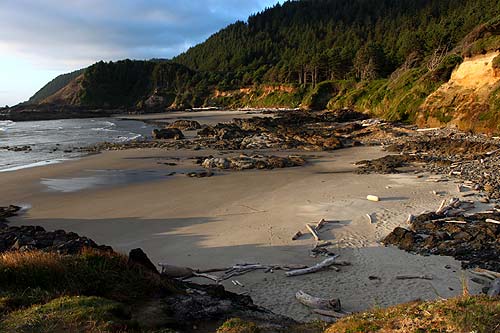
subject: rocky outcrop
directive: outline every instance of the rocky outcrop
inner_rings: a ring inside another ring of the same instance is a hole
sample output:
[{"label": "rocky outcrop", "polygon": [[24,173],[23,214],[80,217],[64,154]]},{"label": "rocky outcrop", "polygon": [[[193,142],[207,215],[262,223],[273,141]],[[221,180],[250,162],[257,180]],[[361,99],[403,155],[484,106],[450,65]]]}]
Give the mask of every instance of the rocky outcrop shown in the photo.
[{"label": "rocky outcrop", "polygon": [[184,139],[184,135],[183,135],[182,131],[176,128],[168,128],[166,129],[154,129],[152,134],[154,139],[158,140],[161,139],[170,139],[179,140]]},{"label": "rocky outcrop", "polygon": [[131,265],[139,265],[144,268],[154,273],[159,273],[156,267],[147,256],[145,252],[140,248],[136,248],[138,249],[134,249],[129,252],[128,260],[128,264]]},{"label": "rocky outcrop", "polygon": [[267,326],[282,327],[294,324],[294,320],[274,313],[268,310],[254,304],[252,300],[249,296],[235,294],[225,290],[223,286],[217,285],[200,285],[189,283],[178,283],[178,288],[186,292],[180,293],[164,298],[161,303],[169,312],[174,319],[179,323],[188,322],[192,323],[202,321],[225,320],[231,318],[237,317],[266,323]]},{"label": "rocky outcrop", "polygon": [[238,170],[257,169],[269,169],[280,168],[295,167],[304,165],[306,162],[301,156],[291,156],[285,157],[256,155],[250,156],[242,154],[238,156],[225,158],[226,157],[217,157],[199,158],[197,162],[205,168],[209,169],[216,168],[225,170],[228,169]]},{"label": "rocky outcrop", "polygon": [[[500,224],[488,223],[487,219],[500,220],[500,214],[477,214],[466,217],[444,218],[434,212],[417,216],[411,224],[411,229],[397,228],[382,241],[386,245],[394,245],[403,250],[426,255],[438,255],[451,256],[461,261],[464,268],[479,267],[494,271],[500,272]],[[457,220],[464,223],[456,223]]]},{"label": "rocky outcrop", "polygon": [[78,234],[61,230],[50,232],[39,226],[24,226],[20,227],[6,227],[0,230],[0,252],[11,251],[30,251],[35,250],[52,251],[64,254],[75,254],[80,253],[82,249],[89,248],[107,251],[112,251],[112,247],[98,245],[89,238],[79,236]]},{"label": "rocky outcrop", "polygon": [[7,218],[12,217],[17,215],[17,214],[22,208],[18,206],[12,205],[10,205],[6,207],[0,207],[0,221],[5,221]]},{"label": "rocky outcrop", "polygon": [[196,130],[201,129],[201,126],[199,122],[192,120],[178,120],[168,126],[170,128],[176,128],[180,130],[187,131]]}]

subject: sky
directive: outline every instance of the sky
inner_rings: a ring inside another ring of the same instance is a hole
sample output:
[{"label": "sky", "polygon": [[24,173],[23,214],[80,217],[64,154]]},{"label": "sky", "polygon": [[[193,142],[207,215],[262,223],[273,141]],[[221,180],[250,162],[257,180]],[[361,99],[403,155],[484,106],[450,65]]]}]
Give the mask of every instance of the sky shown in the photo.
[{"label": "sky", "polygon": [[58,75],[89,66],[99,60],[170,58],[201,42],[220,29],[237,20],[245,20],[250,15],[280,2],[275,0],[83,0],[0,0],[0,106],[13,105],[26,100],[45,84]]}]

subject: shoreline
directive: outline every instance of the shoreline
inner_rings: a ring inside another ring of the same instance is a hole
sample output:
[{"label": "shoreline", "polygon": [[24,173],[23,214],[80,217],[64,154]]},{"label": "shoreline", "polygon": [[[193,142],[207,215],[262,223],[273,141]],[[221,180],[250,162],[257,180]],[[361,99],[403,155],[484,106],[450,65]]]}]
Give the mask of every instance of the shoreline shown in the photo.
[{"label": "shoreline", "polygon": [[[238,110],[230,111],[224,111],[202,110],[200,111],[177,111],[145,114],[141,115],[111,115],[105,118],[99,117],[79,118],[80,119],[106,119],[106,118],[127,121],[137,121],[148,124],[162,126],[168,120],[189,119],[194,116],[208,124],[215,124],[219,122],[226,122],[232,120],[236,115],[242,118],[246,118],[257,115],[264,116],[261,111],[257,111],[251,112]],[[77,156],[67,156],[63,158],[46,159],[21,165],[12,166],[12,167],[6,165],[4,169],[0,169],[0,173],[9,172],[35,167],[62,163],[73,160],[77,160],[100,152],[93,151],[92,148],[109,141],[103,140],[103,141],[85,146],[80,147],[76,149],[82,153]],[[130,138],[125,142],[116,142],[125,144],[137,141],[138,138]],[[185,134],[190,138],[195,137],[195,132],[189,131]],[[142,139],[138,141],[147,141],[147,137]],[[52,120],[62,120],[60,119],[49,119]],[[34,120],[37,121],[47,121],[45,120]]]},{"label": "shoreline", "polygon": [[[450,297],[460,293],[461,274],[460,263],[448,257],[425,257],[409,254],[398,249],[381,247],[377,242],[396,226],[402,225],[408,213],[417,213],[424,209],[434,209],[438,203],[429,193],[432,189],[453,192],[454,184],[429,183],[413,175],[357,175],[352,163],[361,159],[380,157],[385,154],[375,147],[359,147],[320,153],[308,153],[311,162],[303,167],[266,171],[221,172],[210,178],[194,179],[181,175],[149,182],[92,189],[71,193],[47,192],[39,178],[61,179],[81,176],[82,170],[97,169],[143,170],[165,170],[197,168],[189,158],[201,154],[195,151],[166,151],[151,149],[113,151],[55,165],[0,174],[4,193],[9,193],[11,203],[29,203],[33,207],[25,215],[10,220],[12,225],[40,225],[48,230],[62,229],[76,232],[124,253],[133,248],[142,247],[155,263],[163,262],[196,268],[210,268],[246,262],[259,262],[269,264],[313,264],[323,259],[308,256],[314,242],[308,237],[292,243],[291,236],[307,222],[313,222],[323,218],[342,221],[324,232],[325,239],[334,242],[333,251],[341,255],[340,259],[351,261],[352,265],[339,272],[327,271],[296,278],[287,278],[281,273],[267,274],[256,272],[238,278],[244,287],[234,286],[229,280],[222,284],[230,291],[249,294],[257,304],[304,321],[318,318],[293,300],[296,289],[306,289],[321,296],[339,295],[347,312],[371,309],[374,305],[387,306],[422,298]],[[437,278],[433,281],[414,281],[394,283],[394,275],[431,273]],[[378,203],[368,203],[364,197],[369,194],[377,194],[386,199]],[[167,166],[157,163],[181,157],[177,166]],[[375,213],[376,222],[373,226],[366,221],[366,213]],[[360,287],[370,289],[360,296]],[[194,279],[195,282],[207,283],[207,280]],[[471,285],[472,292],[480,291]],[[370,280],[371,275],[381,279]]]}]

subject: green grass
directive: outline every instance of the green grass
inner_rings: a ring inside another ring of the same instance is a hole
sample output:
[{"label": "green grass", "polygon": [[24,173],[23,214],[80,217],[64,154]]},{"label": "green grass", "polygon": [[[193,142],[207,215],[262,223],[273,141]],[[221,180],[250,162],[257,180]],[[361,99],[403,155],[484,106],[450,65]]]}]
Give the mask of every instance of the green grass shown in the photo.
[{"label": "green grass", "polygon": [[483,296],[465,296],[454,299],[430,302],[416,302],[404,304],[386,309],[377,309],[345,318],[330,326],[324,333],[398,332],[402,333],[411,332],[446,332],[467,333],[471,332],[484,333],[497,332],[500,328],[500,299]]},{"label": "green grass", "polygon": [[260,333],[261,331],[255,323],[243,320],[239,318],[234,318],[226,321],[217,329],[216,333]]},{"label": "green grass", "polygon": [[124,302],[133,302],[148,296],[161,288],[166,289],[170,288],[159,277],[140,267],[128,265],[126,256],[115,254],[86,250],[79,255],[73,256],[64,256],[54,253],[36,252],[11,252],[0,255],[0,283],[3,293],[14,293],[18,294],[27,290],[40,290],[55,296],[63,294],[78,295],[96,295]]},{"label": "green grass", "polygon": [[4,317],[0,325],[0,331],[10,333],[63,332],[121,332],[132,329],[136,325],[130,322],[130,315],[127,310],[122,304],[109,300],[97,297],[63,297],[55,299],[43,305],[37,305],[24,309],[12,312]]},{"label": "green grass", "polygon": [[479,39],[470,45],[463,53],[470,57],[476,55],[477,55],[500,48],[500,35],[490,35],[489,36]]}]

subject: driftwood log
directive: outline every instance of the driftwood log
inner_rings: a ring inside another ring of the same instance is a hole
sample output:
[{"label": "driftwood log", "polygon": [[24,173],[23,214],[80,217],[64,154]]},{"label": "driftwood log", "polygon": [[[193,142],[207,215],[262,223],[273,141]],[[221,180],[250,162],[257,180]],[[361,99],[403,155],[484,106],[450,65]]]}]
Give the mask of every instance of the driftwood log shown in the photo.
[{"label": "driftwood log", "polygon": [[335,264],[338,257],[338,255],[336,255],[328,258],[321,262],[313,266],[307,268],[294,270],[284,273],[287,277],[303,275],[317,272],[324,269],[329,267]]},{"label": "driftwood log", "polygon": [[313,309],[332,311],[341,311],[341,306],[340,299],[332,298],[334,299],[326,299],[315,297],[304,292],[301,290],[296,293],[296,299],[302,304]]},{"label": "driftwood log", "polygon": [[194,276],[194,270],[190,268],[186,267],[182,267],[176,266],[161,263],[157,265],[161,268],[161,274],[170,278],[185,278]]},{"label": "driftwood log", "polygon": [[395,277],[397,278],[395,279],[402,280],[419,279],[429,280],[433,280],[433,277],[429,275],[400,275]]},{"label": "driftwood log", "polygon": [[306,224],[306,227],[312,235],[316,241],[320,241],[321,240],[314,227],[309,224]]},{"label": "driftwood log", "polygon": [[348,315],[347,313],[339,312],[331,310],[313,309],[313,312],[320,315],[335,318],[342,318]]},{"label": "driftwood log", "polygon": [[315,229],[317,231],[318,231],[327,224],[329,223],[324,219],[322,219],[316,224]]},{"label": "driftwood log", "polygon": [[494,280],[500,278],[500,273],[484,269],[478,268],[475,269],[471,271],[471,272],[477,275],[485,277],[491,280]]},{"label": "driftwood log", "polygon": [[[439,215],[456,215],[460,213],[462,213],[473,208],[474,207],[473,203],[469,202],[461,202],[460,199],[456,198],[452,198],[447,205],[446,200],[443,200],[438,208],[435,213]],[[462,208],[460,207],[463,206]]]},{"label": "driftwood log", "polygon": [[298,231],[292,238],[293,241],[294,239],[294,241],[298,239],[303,235],[302,231]]}]

